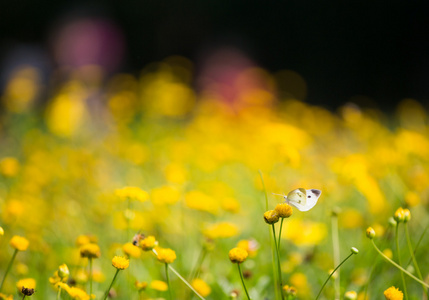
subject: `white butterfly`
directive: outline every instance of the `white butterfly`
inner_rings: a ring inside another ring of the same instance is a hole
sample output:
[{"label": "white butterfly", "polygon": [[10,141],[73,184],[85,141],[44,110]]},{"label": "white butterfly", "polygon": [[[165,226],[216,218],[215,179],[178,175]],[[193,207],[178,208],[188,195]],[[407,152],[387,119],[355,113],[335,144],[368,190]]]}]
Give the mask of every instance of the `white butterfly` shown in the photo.
[{"label": "white butterfly", "polygon": [[[284,197],[286,203],[293,206],[299,210],[302,211],[307,211],[314,207],[316,204],[322,192],[320,190],[316,189],[308,189],[298,188],[288,193],[288,195],[280,195]],[[280,194],[275,194],[278,195]]]}]

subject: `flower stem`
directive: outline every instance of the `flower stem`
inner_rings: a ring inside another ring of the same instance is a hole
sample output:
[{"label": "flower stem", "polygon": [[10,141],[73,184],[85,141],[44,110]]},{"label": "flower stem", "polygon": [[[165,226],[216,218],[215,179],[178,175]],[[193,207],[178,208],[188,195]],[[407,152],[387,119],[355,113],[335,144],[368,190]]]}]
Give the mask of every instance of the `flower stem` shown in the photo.
[{"label": "flower stem", "polygon": [[[332,235],[333,248],[334,260],[334,265],[338,265],[340,261],[339,237],[338,226],[338,219],[337,215],[333,213],[331,217]],[[335,299],[340,299],[340,272],[338,272],[336,279],[335,277],[335,282],[334,286],[335,290]]]},{"label": "flower stem", "polygon": [[373,240],[371,240],[372,243],[377,252],[386,260],[389,262],[404,273],[416,281],[427,287],[429,287],[429,285],[423,281],[419,279],[407,271],[399,265],[389,258],[383,253],[381,251],[375,244]]},{"label": "flower stem", "polygon": [[[418,275],[419,279],[423,281],[423,278],[420,270],[415,257],[414,252],[412,248],[411,241],[407,224],[406,222],[404,225],[405,226],[405,230],[407,242],[410,254],[413,261],[414,266]],[[427,297],[429,296],[428,293],[427,289],[424,285],[423,287],[424,291]]]},{"label": "flower stem", "polygon": [[171,286],[169,274],[168,269],[168,265],[169,264],[165,263],[165,270],[167,282],[169,294],[169,299],[171,300],[173,299],[172,295]]},{"label": "flower stem", "polygon": [[278,287],[279,285],[282,300],[284,300],[283,285],[281,270],[280,259],[277,242],[275,231],[275,227],[274,224],[271,224],[272,226],[273,233],[275,245],[277,259],[277,263],[278,273],[279,282]]},{"label": "flower stem", "polygon": [[92,295],[93,279],[93,260],[91,256],[89,259],[89,268],[90,268],[89,272],[89,276],[90,278],[89,277],[90,291],[90,295]]},{"label": "flower stem", "polygon": [[106,290],[105,295],[103,299],[106,300],[109,294],[110,290],[111,289],[113,285],[120,270],[121,269],[117,269],[112,281],[108,289]]},{"label": "flower stem", "polygon": [[16,248],[11,259],[8,265],[4,276],[0,286],[0,292],[2,291],[3,285],[10,270],[14,260],[15,260],[15,258],[19,250],[17,249]]},{"label": "flower stem", "polygon": [[245,284],[241,269],[240,264],[241,263],[237,263],[238,269],[240,276],[242,282],[243,288],[247,296],[248,300],[250,300],[250,296],[249,295],[246,287]]},{"label": "flower stem", "polygon": [[356,254],[352,252],[352,253],[343,260],[330,274],[329,276],[324,283],[319,292],[316,298],[316,300],[318,299],[327,283],[332,276],[335,272],[336,270],[340,268],[340,266],[344,263],[354,254]]},{"label": "flower stem", "polygon": [[[273,277],[274,285],[277,286],[278,284],[278,279],[276,275],[276,265],[274,257],[275,257],[275,250],[273,246],[273,238],[274,240],[276,239],[275,234],[273,237],[270,232],[269,234],[270,238],[270,243],[272,251],[272,256],[273,258],[272,263],[273,273]],[[265,184],[262,172],[261,170],[258,170],[261,180],[263,188],[265,199],[265,211],[269,210],[268,209],[268,198]],[[275,291],[275,299],[279,299],[279,296],[278,289],[274,289]]]},{"label": "flower stem", "polygon": [[[190,285],[179,273],[170,265],[168,265],[168,268],[180,279],[198,296],[201,300],[206,300]],[[152,249],[152,251],[157,257],[157,253],[155,249]]]},{"label": "flower stem", "polygon": [[279,230],[278,245],[278,252],[280,252],[280,245],[281,237],[282,229],[284,218],[281,218],[280,228]]},{"label": "flower stem", "polygon": [[58,287],[57,298],[55,299],[60,300],[61,296],[61,286]]},{"label": "flower stem", "polygon": [[196,264],[193,271],[190,273],[193,274],[189,277],[191,281],[192,280],[198,277],[200,270],[206,256],[207,252],[206,248],[203,244],[203,247],[200,253]]},{"label": "flower stem", "polygon": [[26,295],[23,295],[23,296],[22,300],[25,299]]},{"label": "flower stem", "polygon": [[[398,232],[400,223],[398,221],[396,228],[395,239],[397,252],[398,258],[398,262],[400,266],[402,265],[401,260],[399,244],[399,240],[398,236],[399,236]],[[408,299],[407,289],[404,275],[401,271],[401,277],[403,285],[404,291],[404,295],[406,300]]]}]

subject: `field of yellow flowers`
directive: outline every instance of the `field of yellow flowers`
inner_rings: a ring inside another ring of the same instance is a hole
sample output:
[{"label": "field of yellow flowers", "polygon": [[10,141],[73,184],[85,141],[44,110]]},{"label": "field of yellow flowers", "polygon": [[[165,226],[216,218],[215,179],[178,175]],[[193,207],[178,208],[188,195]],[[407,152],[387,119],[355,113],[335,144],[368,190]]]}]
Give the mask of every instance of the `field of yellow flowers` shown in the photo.
[{"label": "field of yellow flowers", "polygon": [[[205,82],[204,89],[192,85],[192,68],[187,60],[175,57],[149,66],[140,75],[120,74],[105,79],[96,66],[74,70],[44,85],[37,69],[26,66],[18,68],[10,76],[1,97],[0,144],[0,299],[262,299],[427,299],[428,265],[428,235],[429,149],[428,118],[424,107],[413,99],[404,100],[392,116],[376,110],[364,110],[352,104],[346,104],[335,112],[294,99],[293,95],[281,99],[273,74],[257,68],[242,71],[228,87],[219,82]],[[322,191],[316,205],[306,212],[284,203],[283,193],[290,200],[300,191],[306,196],[311,188]]]}]

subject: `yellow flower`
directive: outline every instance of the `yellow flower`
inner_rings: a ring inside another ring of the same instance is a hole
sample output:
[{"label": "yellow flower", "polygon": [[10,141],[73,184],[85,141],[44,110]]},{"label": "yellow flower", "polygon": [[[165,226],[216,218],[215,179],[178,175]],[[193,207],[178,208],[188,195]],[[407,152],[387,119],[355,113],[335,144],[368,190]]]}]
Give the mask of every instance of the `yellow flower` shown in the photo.
[{"label": "yellow flower", "polygon": [[63,264],[59,266],[58,271],[58,276],[62,279],[67,279],[70,273],[67,265],[65,264]]},{"label": "yellow flower", "polygon": [[49,277],[49,279],[48,279],[51,284],[55,285],[60,282],[61,282],[61,279],[58,274],[58,271],[55,271],[53,276]]},{"label": "yellow flower", "polygon": [[399,208],[395,211],[394,216],[395,221],[399,223],[404,221],[405,216],[404,215],[404,209],[401,207]]},{"label": "yellow flower", "polygon": [[224,238],[226,238],[238,235],[238,230],[237,226],[231,223],[225,222],[221,222],[219,223],[213,224],[209,226],[204,230],[203,229],[203,233],[207,238],[211,239]]},{"label": "yellow flower", "polygon": [[296,288],[292,286],[286,285],[284,285],[283,288],[284,291],[286,296],[296,296],[297,292]]},{"label": "yellow flower", "polygon": [[248,252],[242,248],[239,248],[238,247],[231,249],[229,252],[229,259],[230,259],[232,263],[241,263],[245,261],[248,256]]},{"label": "yellow flower", "polygon": [[122,200],[137,200],[141,202],[147,201],[149,198],[149,194],[145,191],[137,187],[123,187],[125,188],[115,190],[115,194]]},{"label": "yellow flower", "polygon": [[2,293],[0,293],[0,300],[13,300],[13,296],[11,295],[8,296]]},{"label": "yellow flower", "polygon": [[201,279],[197,278],[198,279],[194,279],[191,283],[192,287],[203,297],[204,297],[208,296],[211,292],[211,288],[210,287],[206,282]]},{"label": "yellow flower", "polygon": [[4,230],[1,226],[0,228],[0,236],[3,236],[4,234]]},{"label": "yellow flower", "polygon": [[76,245],[79,247],[85,244],[87,244],[91,242],[89,237],[86,235],[79,235],[76,240]]},{"label": "yellow flower", "polygon": [[129,260],[127,258],[120,256],[115,256],[112,260],[112,265],[116,268],[120,270],[124,270],[124,269],[128,268],[129,264]]},{"label": "yellow flower", "polygon": [[174,250],[167,248],[159,248],[157,251],[157,258],[160,262],[169,264],[170,263],[174,262],[174,261],[176,258],[176,254]]},{"label": "yellow flower", "polygon": [[257,251],[259,247],[259,245],[256,240],[251,239],[249,240],[241,240],[237,243],[237,247],[242,248],[248,252],[250,258],[256,256]]},{"label": "yellow flower", "polygon": [[372,227],[368,227],[366,231],[366,235],[369,239],[373,239],[374,238],[376,234],[374,229]]},{"label": "yellow flower", "polygon": [[71,288],[67,289],[66,290],[70,296],[73,300],[90,300],[91,298],[85,291],[79,288],[75,287],[69,287]]},{"label": "yellow flower", "polygon": [[10,241],[10,243],[11,247],[15,249],[21,251],[26,251],[29,245],[29,241],[25,238],[20,236],[14,235]]},{"label": "yellow flower", "polygon": [[267,224],[273,224],[279,221],[279,217],[278,213],[274,210],[270,210],[264,213],[264,219]]},{"label": "yellow flower", "polygon": [[158,280],[154,280],[149,284],[150,288],[159,291],[167,291],[168,289],[168,285],[163,281]]},{"label": "yellow flower", "polygon": [[35,279],[31,278],[25,278],[27,279],[23,279],[19,280],[16,284],[16,288],[17,286],[18,291],[24,293],[24,289],[33,289],[33,294],[36,287],[36,283]]},{"label": "yellow flower", "polygon": [[151,200],[153,204],[158,205],[170,204],[170,205],[174,204],[180,200],[181,194],[180,190],[172,186],[165,185],[151,190]]},{"label": "yellow flower", "polygon": [[6,177],[15,177],[19,170],[19,163],[17,159],[12,157],[4,157],[0,162],[0,173]]},{"label": "yellow flower", "polygon": [[123,245],[122,249],[125,254],[130,257],[137,258],[141,256],[141,252],[140,248],[134,245],[132,244],[134,243],[127,243]]},{"label": "yellow flower", "polygon": [[402,300],[403,298],[403,294],[399,289],[392,286],[384,291],[384,295],[386,299],[387,300]]},{"label": "yellow flower", "polygon": [[354,291],[347,291],[344,296],[345,299],[348,300],[356,300],[358,296],[356,292]]},{"label": "yellow flower", "polygon": [[292,208],[289,204],[285,203],[281,203],[276,205],[275,210],[280,218],[287,218],[291,216],[293,212]]},{"label": "yellow flower", "polygon": [[101,256],[101,253],[100,248],[97,244],[91,243],[87,243],[89,244],[85,244],[80,247],[80,253],[81,257],[93,258],[97,258]]},{"label": "yellow flower", "polygon": [[140,247],[145,251],[149,251],[156,247],[158,244],[154,236],[149,236],[141,240],[140,241]]},{"label": "yellow flower", "polygon": [[138,291],[142,291],[146,289],[148,285],[147,282],[142,282],[136,281],[135,283],[135,287],[136,287]]},{"label": "yellow flower", "polygon": [[408,222],[409,221],[411,217],[411,213],[409,209],[403,209],[404,221],[404,222]]}]

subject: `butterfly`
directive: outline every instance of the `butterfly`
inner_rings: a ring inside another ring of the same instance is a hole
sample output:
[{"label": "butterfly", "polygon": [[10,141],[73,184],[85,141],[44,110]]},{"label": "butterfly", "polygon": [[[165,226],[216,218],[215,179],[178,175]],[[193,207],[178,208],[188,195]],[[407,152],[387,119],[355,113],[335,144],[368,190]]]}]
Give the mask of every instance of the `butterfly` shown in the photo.
[{"label": "butterfly", "polygon": [[[299,210],[302,211],[307,211],[314,207],[316,204],[322,192],[320,190],[316,189],[310,189],[298,188],[288,193],[288,195],[280,195],[284,197],[286,203],[293,206]],[[277,194],[275,195],[279,195],[281,194]]]}]

